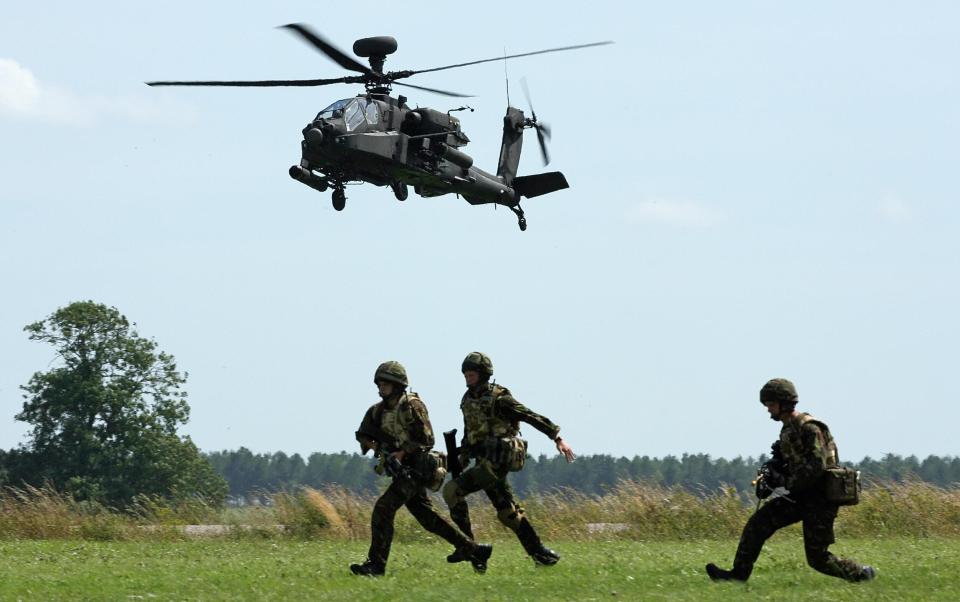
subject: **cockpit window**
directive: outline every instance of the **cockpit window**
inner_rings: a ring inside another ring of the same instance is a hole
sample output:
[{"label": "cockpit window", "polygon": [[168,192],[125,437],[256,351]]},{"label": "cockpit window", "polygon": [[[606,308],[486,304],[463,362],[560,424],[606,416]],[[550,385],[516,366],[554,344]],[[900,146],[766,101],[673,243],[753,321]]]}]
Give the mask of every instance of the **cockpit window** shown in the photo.
[{"label": "cockpit window", "polygon": [[365,117],[364,106],[365,100],[361,99],[353,99],[346,107],[344,110],[344,117],[347,131],[352,131],[362,124]]},{"label": "cockpit window", "polygon": [[378,124],[380,119],[380,109],[377,103],[362,97],[338,100],[326,108],[317,115],[316,119],[330,119],[343,118],[348,132],[356,129],[365,121],[372,125]]},{"label": "cockpit window", "polygon": [[339,100],[330,105],[319,113],[318,114],[316,119],[339,117],[342,110],[352,99],[342,99],[344,100]]},{"label": "cockpit window", "polygon": [[379,107],[377,103],[372,101],[368,101],[365,114],[366,120],[369,124],[376,125],[379,121]]}]

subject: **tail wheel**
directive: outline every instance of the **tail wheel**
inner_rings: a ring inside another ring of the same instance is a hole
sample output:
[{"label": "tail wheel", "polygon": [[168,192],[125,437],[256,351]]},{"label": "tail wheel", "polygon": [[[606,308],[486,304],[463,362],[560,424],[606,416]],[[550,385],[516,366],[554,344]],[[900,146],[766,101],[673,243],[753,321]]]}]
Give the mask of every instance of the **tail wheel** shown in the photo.
[{"label": "tail wheel", "polygon": [[332,202],[333,208],[337,211],[341,211],[345,208],[346,198],[344,189],[337,187],[332,194]]}]

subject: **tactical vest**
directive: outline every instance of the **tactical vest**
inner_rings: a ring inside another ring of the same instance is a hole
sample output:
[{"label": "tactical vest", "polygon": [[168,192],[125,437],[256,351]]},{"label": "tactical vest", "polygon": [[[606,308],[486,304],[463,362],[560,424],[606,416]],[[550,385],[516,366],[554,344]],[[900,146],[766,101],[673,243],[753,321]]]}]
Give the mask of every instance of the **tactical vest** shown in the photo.
[{"label": "tactical vest", "polygon": [[410,440],[409,429],[414,420],[413,412],[409,399],[418,399],[416,393],[410,392],[402,395],[392,410],[382,403],[379,419],[380,423],[380,429],[393,440],[393,446],[399,449],[404,448]]},{"label": "tactical vest", "polygon": [[489,386],[482,396],[477,399],[468,398],[465,394],[460,405],[464,419],[467,446],[473,446],[489,438],[516,437],[520,434],[519,423],[506,420],[496,414],[496,401],[503,392],[504,388],[494,384]]},{"label": "tactical vest", "polygon": [[792,459],[803,456],[803,451],[800,447],[800,436],[803,426],[811,422],[819,428],[822,438],[823,447],[825,451],[827,468],[839,465],[838,451],[834,440],[826,424],[818,420],[808,413],[801,413],[796,422],[796,427],[782,430],[780,439],[783,453],[788,465]]}]

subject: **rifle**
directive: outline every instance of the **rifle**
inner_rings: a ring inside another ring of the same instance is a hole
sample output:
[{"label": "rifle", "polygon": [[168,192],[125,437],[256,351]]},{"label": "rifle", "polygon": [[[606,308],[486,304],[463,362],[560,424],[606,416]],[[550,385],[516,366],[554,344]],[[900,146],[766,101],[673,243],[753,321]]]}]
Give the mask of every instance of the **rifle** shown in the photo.
[{"label": "rifle", "polygon": [[459,477],[463,470],[463,466],[461,465],[459,455],[461,448],[457,446],[456,442],[457,428],[443,433],[447,457],[447,466],[454,479]]},{"label": "rifle", "polygon": [[771,457],[759,467],[756,477],[752,483],[755,488],[755,493],[758,499],[758,509],[761,501],[770,497],[778,488],[782,488],[786,483],[786,475],[788,468],[786,461],[782,453],[780,441],[778,440],[771,445]]},{"label": "rifle", "polygon": [[412,479],[414,476],[413,470],[409,467],[403,465],[393,454],[387,454],[384,456],[384,470],[387,475],[394,478],[401,478]]}]

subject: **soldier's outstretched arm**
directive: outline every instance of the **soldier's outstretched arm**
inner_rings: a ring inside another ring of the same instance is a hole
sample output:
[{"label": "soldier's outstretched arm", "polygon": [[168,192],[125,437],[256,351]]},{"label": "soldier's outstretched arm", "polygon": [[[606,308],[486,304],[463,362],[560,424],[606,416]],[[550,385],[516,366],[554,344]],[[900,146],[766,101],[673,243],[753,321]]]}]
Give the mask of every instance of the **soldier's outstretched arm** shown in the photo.
[{"label": "soldier's outstretched arm", "polygon": [[497,398],[496,412],[503,418],[509,420],[513,420],[529,424],[553,440],[559,435],[560,427],[546,417],[534,412],[516,400],[508,390],[504,388],[503,391]]},{"label": "soldier's outstretched arm", "polygon": [[554,440],[556,445],[557,450],[565,457],[567,462],[570,463],[574,461],[576,457],[571,447],[558,435]]}]

